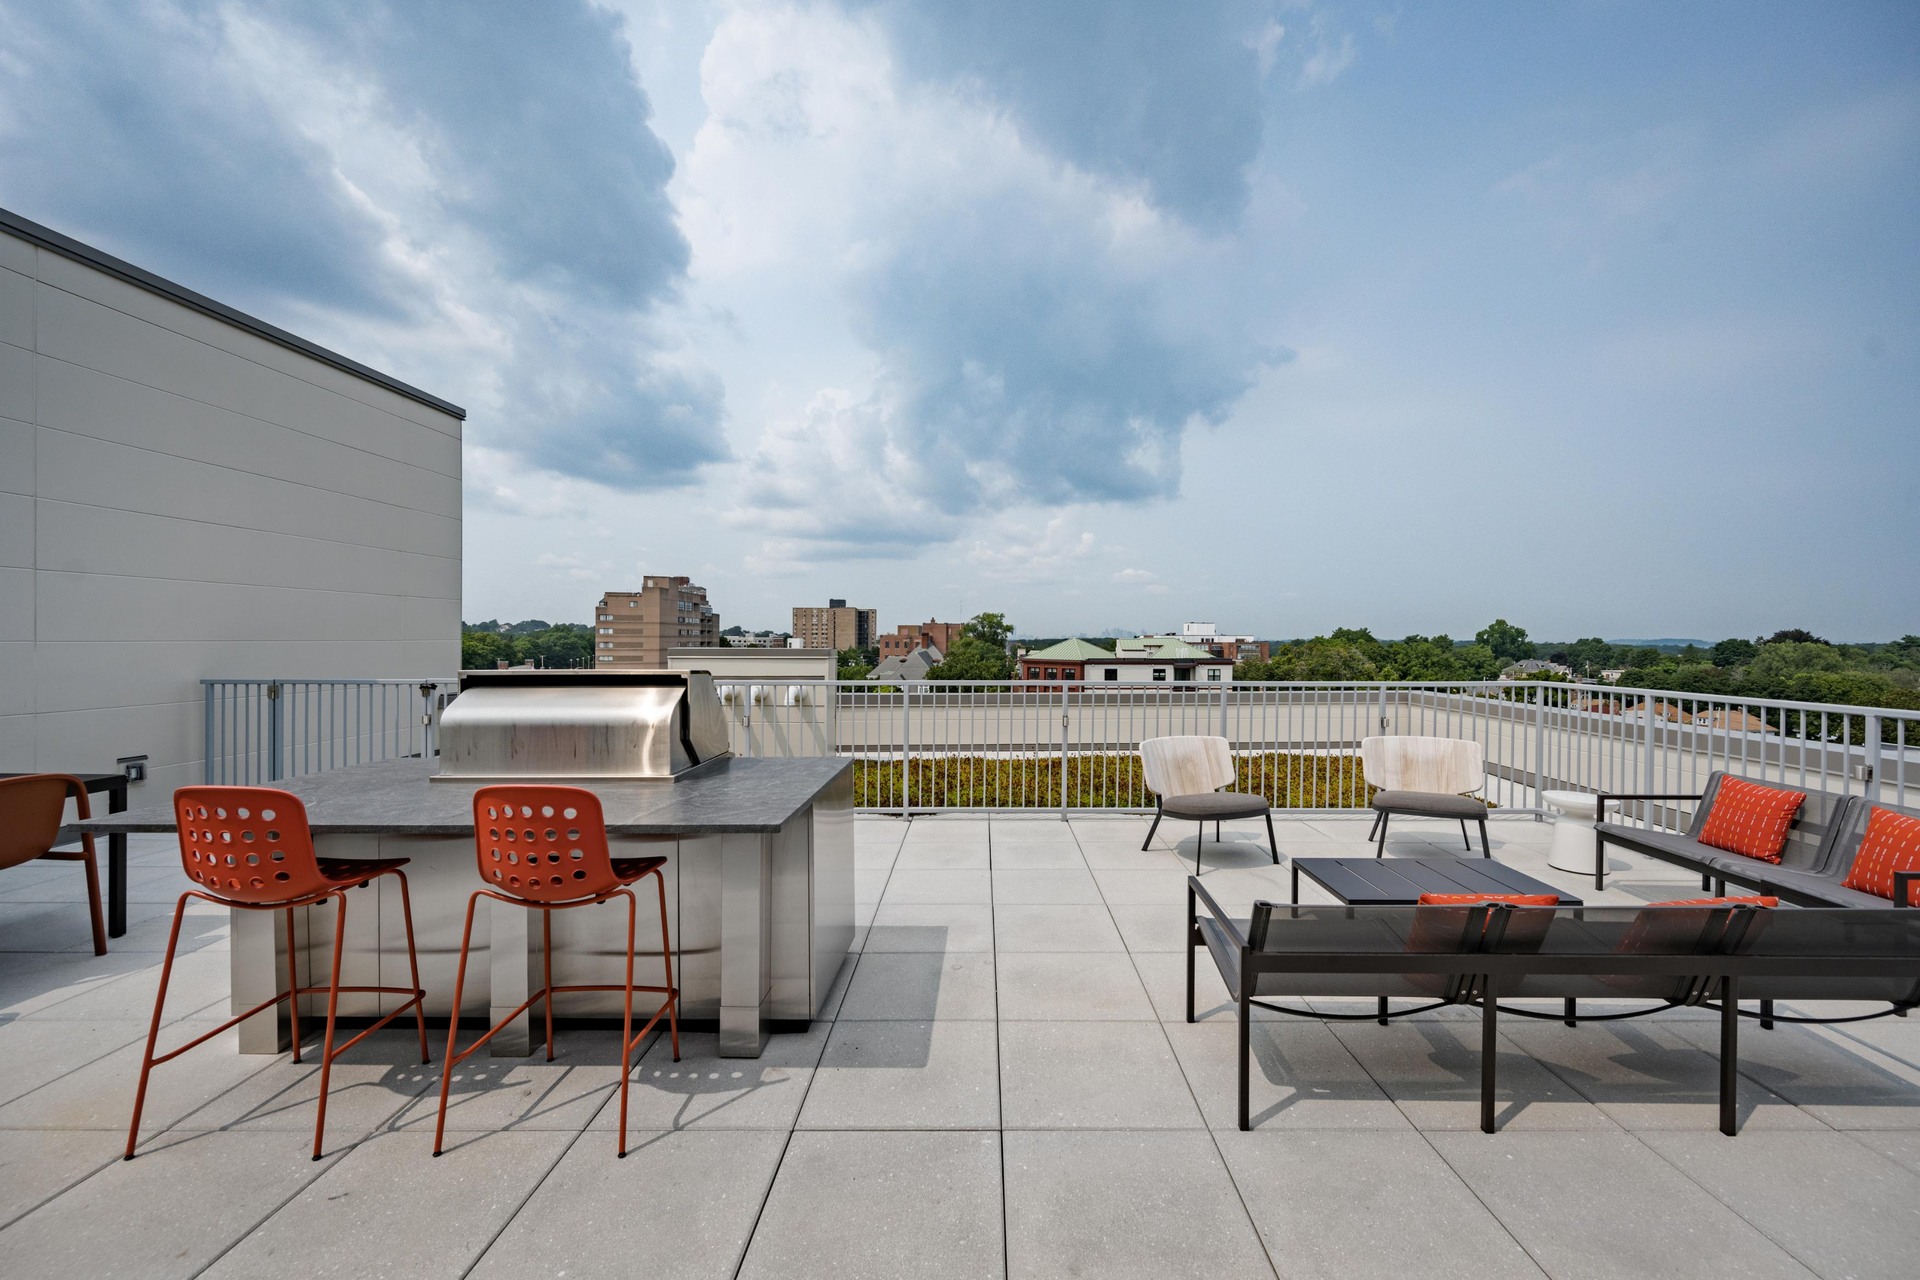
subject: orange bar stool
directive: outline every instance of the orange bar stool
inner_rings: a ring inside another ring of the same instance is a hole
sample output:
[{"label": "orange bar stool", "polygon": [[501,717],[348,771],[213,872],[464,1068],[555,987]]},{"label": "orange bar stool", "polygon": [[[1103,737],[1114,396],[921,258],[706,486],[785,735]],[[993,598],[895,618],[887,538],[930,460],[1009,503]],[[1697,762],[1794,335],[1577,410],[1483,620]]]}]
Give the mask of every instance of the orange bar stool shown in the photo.
[{"label": "orange bar stool", "polygon": [[[178,789],[174,797],[182,860],[187,876],[204,887],[182,893],[175,912],[142,1065],[124,1158],[133,1159],[151,1070],[283,1000],[289,1001],[294,1063],[302,1062],[298,996],[327,992],[327,1018],[321,1053],[320,1089],[312,1159],[322,1157],[331,1065],[337,1057],[411,1007],[415,1013],[423,1065],[429,1058],[408,891],[404,858],[369,860],[321,858],[315,854],[304,804],[288,791],[261,787],[199,786]],[[155,1052],[175,951],[188,901],[195,898],[233,909],[286,912],[288,989],[163,1055]],[[399,881],[413,988],[339,985],[349,888],[361,888],[387,874]],[[326,986],[299,986],[296,960],[294,908],[321,904],[330,898],[337,902],[330,980]],[[338,999],[342,992],[405,995],[408,999],[341,1046],[335,1047]]]},{"label": "orange bar stool", "polygon": [[[534,1004],[544,1002],[547,1060],[554,1060],[554,994],[593,991],[624,991],[618,1156],[625,1157],[631,1052],[667,1017],[675,1062],[680,1060],[677,1020],[678,991],[674,981],[662,857],[615,859],[610,854],[601,804],[595,794],[580,787],[512,784],[481,787],[474,796],[476,851],[480,876],[487,886],[471,894],[461,944],[433,1154],[441,1155],[453,1069]],[[465,1050],[456,1053],[462,994],[475,912],[481,898],[541,911],[543,918],[543,986]],[[554,985],[552,977],[552,911],[599,904],[624,897],[629,911],[625,985]],[[649,874],[657,880],[665,987],[634,985],[637,899],[630,886]],[[633,998],[636,991],[664,995],[663,1002],[637,1034],[633,1030]]]}]

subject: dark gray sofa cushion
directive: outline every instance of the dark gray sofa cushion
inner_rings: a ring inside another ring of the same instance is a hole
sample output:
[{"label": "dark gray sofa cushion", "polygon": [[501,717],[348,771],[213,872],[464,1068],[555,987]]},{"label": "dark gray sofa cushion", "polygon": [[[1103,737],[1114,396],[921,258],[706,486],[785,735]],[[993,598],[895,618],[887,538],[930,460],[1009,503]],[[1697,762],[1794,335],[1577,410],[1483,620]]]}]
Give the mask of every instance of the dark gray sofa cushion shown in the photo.
[{"label": "dark gray sofa cushion", "polygon": [[1488,809],[1484,802],[1475,798],[1441,793],[1389,790],[1376,792],[1370,805],[1376,811],[1399,815],[1478,820],[1487,817]]},{"label": "dark gray sofa cushion", "polygon": [[1834,906],[1894,908],[1892,900],[1845,887],[1842,883],[1843,877],[1819,875],[1792,869],[1773,867],[1760,877],[1762,887],[1792,901],[1796,895],[1818,900],[1821,904]]},{"label": "dark gray sofa cushion", "polygon": [[1268,812],[1269,804],[1261,797],[1242,793],[1214,792],[1161,798],[1161,811],[1171,817],[1207,820],[1220,820],[1244,817],[1259,816]]}]

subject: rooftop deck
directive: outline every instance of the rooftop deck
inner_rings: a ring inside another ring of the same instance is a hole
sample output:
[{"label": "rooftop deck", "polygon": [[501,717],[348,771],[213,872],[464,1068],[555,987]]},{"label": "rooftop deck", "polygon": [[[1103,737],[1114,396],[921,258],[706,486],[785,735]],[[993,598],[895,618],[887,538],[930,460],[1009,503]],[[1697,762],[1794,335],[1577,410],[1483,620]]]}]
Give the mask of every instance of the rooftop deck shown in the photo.
[{"label": "rooftop deck", "polygon": [[[1383,1026],[1255,1016],[1254,1132],[1235,1130],[1231,1009],[1204,959],[1200,1023],[1182,1021],[1184,883],[1194,839],[1186,823],[1143,853],[1144,817],[860,817],[858,950],[811,1033],[777,1037],[759,1061],[716,1058],[710,1036],[688,1035],[680,1064],[656,1041],[635,1076],[633,1155],[614,1159],[617,1032],[563,1032],[556,1061],[472,1059],[457,1080],[448,1155],[429,1159],[439,1069],[418,1067],[405,1028],[375,1036],[335,1069],[327,1158],[308,1160],[317,1067],[236,1054],[231,1035],[156,1071],[140,1159],[118,1160],[172,902],[185,884],[170,837],[135,837],[128,932],[103,959],[92,956],[77,867],[38,863],[0,875],[0,1251],[11,1274],[54,1277],[257,1275],[285,1265],[339,1275],[994,1276],[1721,1274],[1907,1277],[1920,1256],[1920,1018],[1745,1034],[1739,1138],[1717,1133],[1714,1015],[1673,1012],[1622,1024],[1503,1023],[1500,1133],[1478,1132],[1477,1014],[1444,1010]],[[1593,901],[1629,903],[1698,893],[1697,879],[1617,853],[1606,893],[1545,864],[1549,825],[1507,817],[1490,824],[1496,858]],[[227,999],[226,915],[191,915],[169,1002],[175,1035],[219,1020]],[[1205,853],[1208,886],[1232,909],[1289,889],[1247,824]],[[1369,853],[1364,816],[1279,820],[1282,857]],[[1390,831],[1390,855],[1458,854],[1453,827],[1405,819]]]}]

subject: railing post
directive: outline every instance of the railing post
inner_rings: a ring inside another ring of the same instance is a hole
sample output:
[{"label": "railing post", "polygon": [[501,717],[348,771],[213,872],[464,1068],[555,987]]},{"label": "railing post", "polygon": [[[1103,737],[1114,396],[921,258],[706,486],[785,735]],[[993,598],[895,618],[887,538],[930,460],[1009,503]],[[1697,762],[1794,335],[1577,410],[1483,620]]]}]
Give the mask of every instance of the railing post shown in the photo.
[{"label": "railing post", "polygon": [[1863,794],[1870,802],[1879,800],[1881,795],[1879,773],[1882,758],[1881,747],[1883,731],[1883,718],[1876,713],[1866,716],[1865,771],[1866,775],[1863,781]]},{"label": "railing post", "polygon": [[1544,821],[1545,759],[1545,715],[1546,701],[1550,686],[1536,682],[1533,692],[1535,703],[1535,733],[1533,770],[1535,821]]},{"label": "railing post", "polygon": [[1064,823],[1068,817],[1068,759],[1069,715],[1068,708],[1069,690],[1067,685],[1063,682],[1060,687],[1060,803],[1060,818]]},{"label": "railing post", "polygon": [[[1643,792],[1652,793],[1656,790],[1653,740],[1654,730],[1654,697],[1649,693],[1643,699]],[[1652,818],[1656,801],[1641,801],[1643,808],[1643,821],[1648,827],[1653,825]]]},{"label": "railing post", "polygon": [[431,681],[423,681],[418,686],[423,702],[421,715],[422,735],[422,760],[431,760],[436,753],[434,738],[433,708],[432,703],[438,684]]},{"label": "railing post", "polygon": [[283,715],[281,694],[282,688],[278,682],[270,682],[265,689],[268,702],[268,781],[279,781],[282,776],[281,739],[283,724]]},{"label": "railing post", "polygon": [[901,815],[907,818],[910,808],[911,750],[911,735],[910,731],[912,682],[903,679],[901,683],[902,707],[902,769],[901,792]]},{"label": "railing post", "polygon": [[212,680],[203,679],[204,723],[203,752],[203,784],[215,785],[217,781],[214,772],[215,685]]}]

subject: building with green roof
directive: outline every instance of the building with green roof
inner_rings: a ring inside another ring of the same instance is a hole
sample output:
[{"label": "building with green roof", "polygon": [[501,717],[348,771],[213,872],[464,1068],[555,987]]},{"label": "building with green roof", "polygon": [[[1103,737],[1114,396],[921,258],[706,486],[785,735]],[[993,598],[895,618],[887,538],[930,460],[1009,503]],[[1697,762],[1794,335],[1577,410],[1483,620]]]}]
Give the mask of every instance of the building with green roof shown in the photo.
[{"label": "building with green roof", "polygon": [[1070,639],[1019,657],[1019,677],[1029,680],[1068,681],[1095,683],[1224,683],[1232,681],[1232,663],[1176,638],[1155,636],[1119,639],[1112,651],[1082,639]]}]

